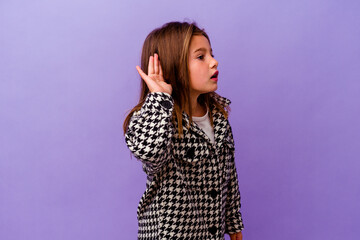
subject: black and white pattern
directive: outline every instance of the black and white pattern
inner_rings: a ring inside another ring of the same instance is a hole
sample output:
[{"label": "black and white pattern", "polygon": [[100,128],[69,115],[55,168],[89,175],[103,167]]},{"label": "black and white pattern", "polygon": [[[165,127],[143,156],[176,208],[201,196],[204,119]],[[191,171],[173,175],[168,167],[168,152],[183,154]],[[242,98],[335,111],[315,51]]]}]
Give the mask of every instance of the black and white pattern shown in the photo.
[{"label": "black and white pattern", "polygon": [[[189,130],[183,127],[184,135],[183,139],[178,139],[177,124],[171,123],[173,108],[173,100],[170,94],[159,92],[149,93],[144,104],[141,109],[133,114],[125,136],[126,144],[137,159],[141,160],[144,170],[148,176],[146,184],[147,188],[140,201],[137,212],[139,225],[138,239],[206,239],[223,240],[225,232],[231,234],[241,231],[244,227],[240,211],[240,195],[236,170],[234,160],[234,142],[231,128],[227,119],[219,112],[212,108],[214,123],[215,144],[211,142],[208,136],[193,122]],[[213,92],[213,97],[225,106],[230,105],[230,101]],[[183,124],[189,123],[189,117],[183,112]]]}]

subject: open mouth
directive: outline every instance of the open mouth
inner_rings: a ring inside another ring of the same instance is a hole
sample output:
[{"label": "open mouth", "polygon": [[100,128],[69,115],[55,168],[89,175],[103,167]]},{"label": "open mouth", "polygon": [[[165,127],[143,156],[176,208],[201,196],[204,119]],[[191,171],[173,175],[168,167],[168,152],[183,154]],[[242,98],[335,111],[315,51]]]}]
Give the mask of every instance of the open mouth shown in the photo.
[{"label": "open mouth", "polygon": [[219,71],[217,71],[211,76],[211,80],[213,78],[217,78],[219,73]]}]

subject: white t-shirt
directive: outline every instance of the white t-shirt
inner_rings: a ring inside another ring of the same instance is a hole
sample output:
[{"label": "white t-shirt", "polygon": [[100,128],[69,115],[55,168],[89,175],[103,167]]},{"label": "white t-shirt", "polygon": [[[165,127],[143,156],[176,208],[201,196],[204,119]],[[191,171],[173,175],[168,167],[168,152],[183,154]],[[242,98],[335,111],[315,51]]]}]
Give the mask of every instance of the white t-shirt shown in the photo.
[{"label": "white t-shirt", "polygon": [[211,127],[210,119],[208,113],[208,109],[207,107],[207,111],[205,115],[201,117],[196,117],[192,116],[193,121],[197,123],[197,124],[206,134],[210,139],[213,144],[214,142],[214,131],[212,125]]}]

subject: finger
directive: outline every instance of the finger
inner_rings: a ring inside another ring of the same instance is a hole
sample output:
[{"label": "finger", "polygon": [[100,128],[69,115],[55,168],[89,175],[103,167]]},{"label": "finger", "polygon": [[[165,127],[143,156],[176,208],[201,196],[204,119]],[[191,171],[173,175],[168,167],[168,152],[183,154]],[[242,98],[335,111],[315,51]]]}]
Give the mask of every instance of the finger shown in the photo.
[{"label": "finger", "polygon": [[163,73],[160,61],[159,62],[159,75],[161,75],[162,77]]},{"label": "finger", "polygon": [[136,66],[136,68],[139,74],[143,80],[147,83],[148,81],[147,77],[148,77],[142,70],[139,66]]},{"label": "finger", "polygon": [[158,58],[158,54],[155,53],[154,56],[154,72],[155,74],[159,74],[159,68],[158,64],[159,64]]},{"label": "finger", "polygon": [[153,56],[150,56],[149,58],[148,71],[148,75],[153,74],[154,74],[154,60]]}]

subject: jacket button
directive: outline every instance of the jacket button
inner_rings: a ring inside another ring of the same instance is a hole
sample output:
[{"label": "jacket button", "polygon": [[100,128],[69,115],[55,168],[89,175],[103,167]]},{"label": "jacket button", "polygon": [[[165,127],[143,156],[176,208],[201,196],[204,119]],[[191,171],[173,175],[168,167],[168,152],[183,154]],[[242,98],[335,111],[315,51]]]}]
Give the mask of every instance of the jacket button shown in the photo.
[{"label": "jacket button", "polygon": [[170,101],[166,100],[163,100],[163,102],[162,100],[160,104],[165,108],[168,109],[170,109],[172,105]]},{"label": "jacket button", "polygon": [[216,198],[217,194],[218,196],[218,191],[217,191],[214,189],[213,188],[210,192],[210,196],[213,198]]},{"label": "jacket button", "polygon": [[217,228],[214,226],[210,227],[209,226],[208,231],[213,235],[215,235],[217,231]]},{"label": "jacket button", "polygon": [[192,147],[188,149],[186,153],[186,157],[191,158],[193,158],[195,154],[195,149],[196,148]]}]

